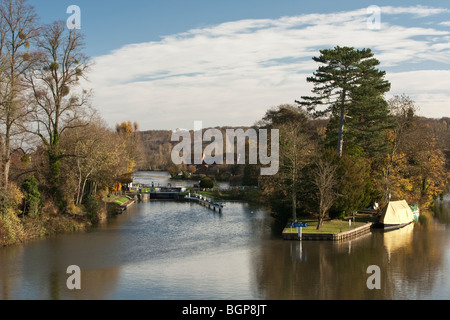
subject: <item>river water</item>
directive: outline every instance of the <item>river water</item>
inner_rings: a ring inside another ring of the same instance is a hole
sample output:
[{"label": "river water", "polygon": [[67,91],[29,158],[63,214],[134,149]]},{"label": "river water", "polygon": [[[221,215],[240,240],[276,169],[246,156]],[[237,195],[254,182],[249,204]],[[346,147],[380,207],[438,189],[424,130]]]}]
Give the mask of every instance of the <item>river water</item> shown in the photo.
[{"label": "river water", "polygon": [[[420,222],[402,229],[386,233],[375,231],[356,239],[339,242],[305,241],[284,241],[273,230],[271,217],[265,208],[241,202],[227,202],[222,215],[194,203],[163,201],[137,203],[123,214],[89,232],[62,235],[30,243],[0,249],[0,299],[38,299],[45,300],[64,299],[211,300],[228,300],[259,299],[280,300],[313,299],[450,299],[450,196],[437,204],[435,219],[423,213]],[[81,290],[68,290],[66,283],[68,277],[67,268],[72,265],[80,266],[81,273]],[[381,289],[368,289],[367,281],[371,274],[367,272],[368,266],[378,266]]]}]

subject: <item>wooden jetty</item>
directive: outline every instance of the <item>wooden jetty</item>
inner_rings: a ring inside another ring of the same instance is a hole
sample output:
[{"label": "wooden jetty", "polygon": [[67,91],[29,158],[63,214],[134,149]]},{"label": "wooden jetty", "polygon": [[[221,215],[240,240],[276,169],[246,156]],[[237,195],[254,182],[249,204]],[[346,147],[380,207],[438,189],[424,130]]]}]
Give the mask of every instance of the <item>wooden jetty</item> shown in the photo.
[{"label": "wooden jetty", "polygon": [[222,203],[223,202],[219,202],[206,198],[205,196],[196,194],[192,195],[190,193],[183,198],[190,201],[194,201],[214,211],[218,211],[221,215],[224,207]]}]

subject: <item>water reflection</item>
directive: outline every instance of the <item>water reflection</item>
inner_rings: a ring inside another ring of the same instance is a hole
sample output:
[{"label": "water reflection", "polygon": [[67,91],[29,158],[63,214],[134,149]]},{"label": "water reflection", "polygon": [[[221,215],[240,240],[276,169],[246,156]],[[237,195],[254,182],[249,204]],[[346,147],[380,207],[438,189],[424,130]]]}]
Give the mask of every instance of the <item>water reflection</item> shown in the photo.
[{"label": "water reflection", "polygon": [[13,246],[15,247],[0,248],[0,299],[4,300],[13,299],[13,292],[18,285],[18,279],[9,275],[20,272],[20,271],[15,268],[15,264],[7,263],[10,261],[18,261],[22,258],[23,252],[23,246]]},{"label": "water reflection", "polygon": [[[446,299],[450,296],[450,250],[450,235],[448,230],[449,202],[440,203],[436,208],[438,220],[429,213],[423,212],[419,223],[387,233],[377,230],[356,239],[338,242],[308,241],[285,241],[272,233],[270,215],[264,208],[239,202],[229,202],[221,215],[196,204],[167,201],[139,203],[124,214],[91,232],[64,235],[28,244],[0,249],[0,295],[2,299],[192,299],[268,299],[272,300],[317,299]],[[82,269],[81,290],[69,291],[66,286],[66,268],[74,263]],[[380,266],[381,273],[381,290],[369,290],[366,284],[368,277],[367,268],[372,265]]]},{"label": "water reflection", "polygon": [[388,255],[388,261],[390,261],[390,256],[397,250],[406,250],[410,251],[414,249],[412,247],[413,233],[415,225],[414,224],[410,224],[400,229],[387,232],[383,232],[383,243]]},{"label": "water reflection", "polygon": [[373,252],[375,248],[372,237],[368,234],[360,238],[341,242],[304,241],[300,242],[295,241],[287,243],[283,241],[272,242],[272,245],[262,247],[260,258],[264,266],[257,275],[260,290],[264,292],[264,298],[274,300],[299,299],[303,300],[310,299],[367,299],[382,298],[382,293],[378,291],[371,291],[367,289],[366,284],[367,277],[366,270],[368,266],[375,264]]},{"label": "water reflection", "polygon": [[[441,223],[434,221],[425,228],[419,224],[412,224],[404,228],[389,232],[376,230],[357,239],[339,242],[290,242],[276,241],[261,247],[261,252],[254,259],[254,264],[263,264],[253,268],[258,271],[256,276],[259,291],[264,292],[264,299],[381,299],[449,299],[450,290],[448,274],[450,270],[448,245],[450,244],[448,233]],[[381,270],[381,290],[368,290],[366,283],[368,278],[367,269],[370,265],[378,265]]]}]

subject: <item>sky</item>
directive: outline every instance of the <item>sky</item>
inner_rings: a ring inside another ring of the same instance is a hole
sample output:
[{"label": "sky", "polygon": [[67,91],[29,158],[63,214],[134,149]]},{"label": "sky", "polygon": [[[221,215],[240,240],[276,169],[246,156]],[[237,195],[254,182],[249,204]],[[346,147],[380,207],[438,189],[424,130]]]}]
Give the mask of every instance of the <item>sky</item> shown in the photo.
[{"label": "sky", "polygon": [[122,121],[138,122],[141,130],[173,130],[178,128],[193,129],[194,121],[202,121],[204,127],[227,126],[249,126],[260,120],[268,109],[284,104],[293,104],[303,96],[311,95],[312,85],[305,80],[319,67],[311,58],[320,54],[319,50],[342,46],[371,49],[380,62],[379,69],[386,71],[386,79],[391,82],[391,89],[385,99],[404,94],[412,98],[419,109],[419,115],[434,118],[450,116],[450,6],[449,0],[433,1],[368,1],[220,0],[124,0],[29,0],[44,23],[68,19],[73,13],[66,10],[71,4],[80,7],[81,32],[85,35],[85,52],[94,63],[83,86],[94,91],[92,104],[111,127]]}]

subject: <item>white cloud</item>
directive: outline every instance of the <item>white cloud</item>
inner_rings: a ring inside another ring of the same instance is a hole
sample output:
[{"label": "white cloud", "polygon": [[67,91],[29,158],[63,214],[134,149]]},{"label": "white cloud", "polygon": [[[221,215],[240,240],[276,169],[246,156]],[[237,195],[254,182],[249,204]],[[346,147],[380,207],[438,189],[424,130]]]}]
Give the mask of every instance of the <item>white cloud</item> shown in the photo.
[{"label": "white cloud", "polygon": [[420,71],[415,71],[392,73],[387,75],[387,79],[391,82],[392,86],[389,96],[405,94],[412,98],[419,110],[418,114],[425,116],[436,118],[442,117],[443,115],[450,116],[450,96],[447,92],[450,87],[450,70],[418,70]]},{"label": "white cloud", "polygon": [[[329,14],[311,14],[277,19],[243,20],[221,24],[164,37],[159,41],[129,45],[95,59],[95,66],[90,78],[95,94],[94,104],[111,124],[125,120],[139,121],[141,129],[161,129],[192,128],[194,120],[202,120],[205,126],[230,125],[251,125],[262,117],[267,108],[285,103],[292,103],[301,96],[310,94],[311,87],[305,80],[317,67],[311,58],[319,54],[320,49],[333,47],[337,45],[372,48],[392,82],[396,91],[419,96],[425,115],[436,116],[447,114],[450,96],[447,92],[449,73],[430,70],[419,73],[398,72],[397,68],[404,67],[406,71],[411,64],[438,63],[448,69],[450,60],[449,31],[431,27],[411,27],[383,23],[381,30],[369,30],[366,23],[367,13],[366,8],[352,11]],[[396,15],[400,14],[421,17],[441,13],[445,10],[419,6],[410,8],[381,7],[382,14]],[[387,70],[395,67],[397,73]]]},{"label": "white cloud", "polygon": [[404,14],[411,14],[416,16],[417,17],[427,17],[433,15],[444,13],[448,13],[450,10],[445,8],[437,8],[419,5],[415,6],[409,7],[396,7],[388,6],[382,7],[382,11],[381,9],[382,14],[389,14],[393,15]]}]

